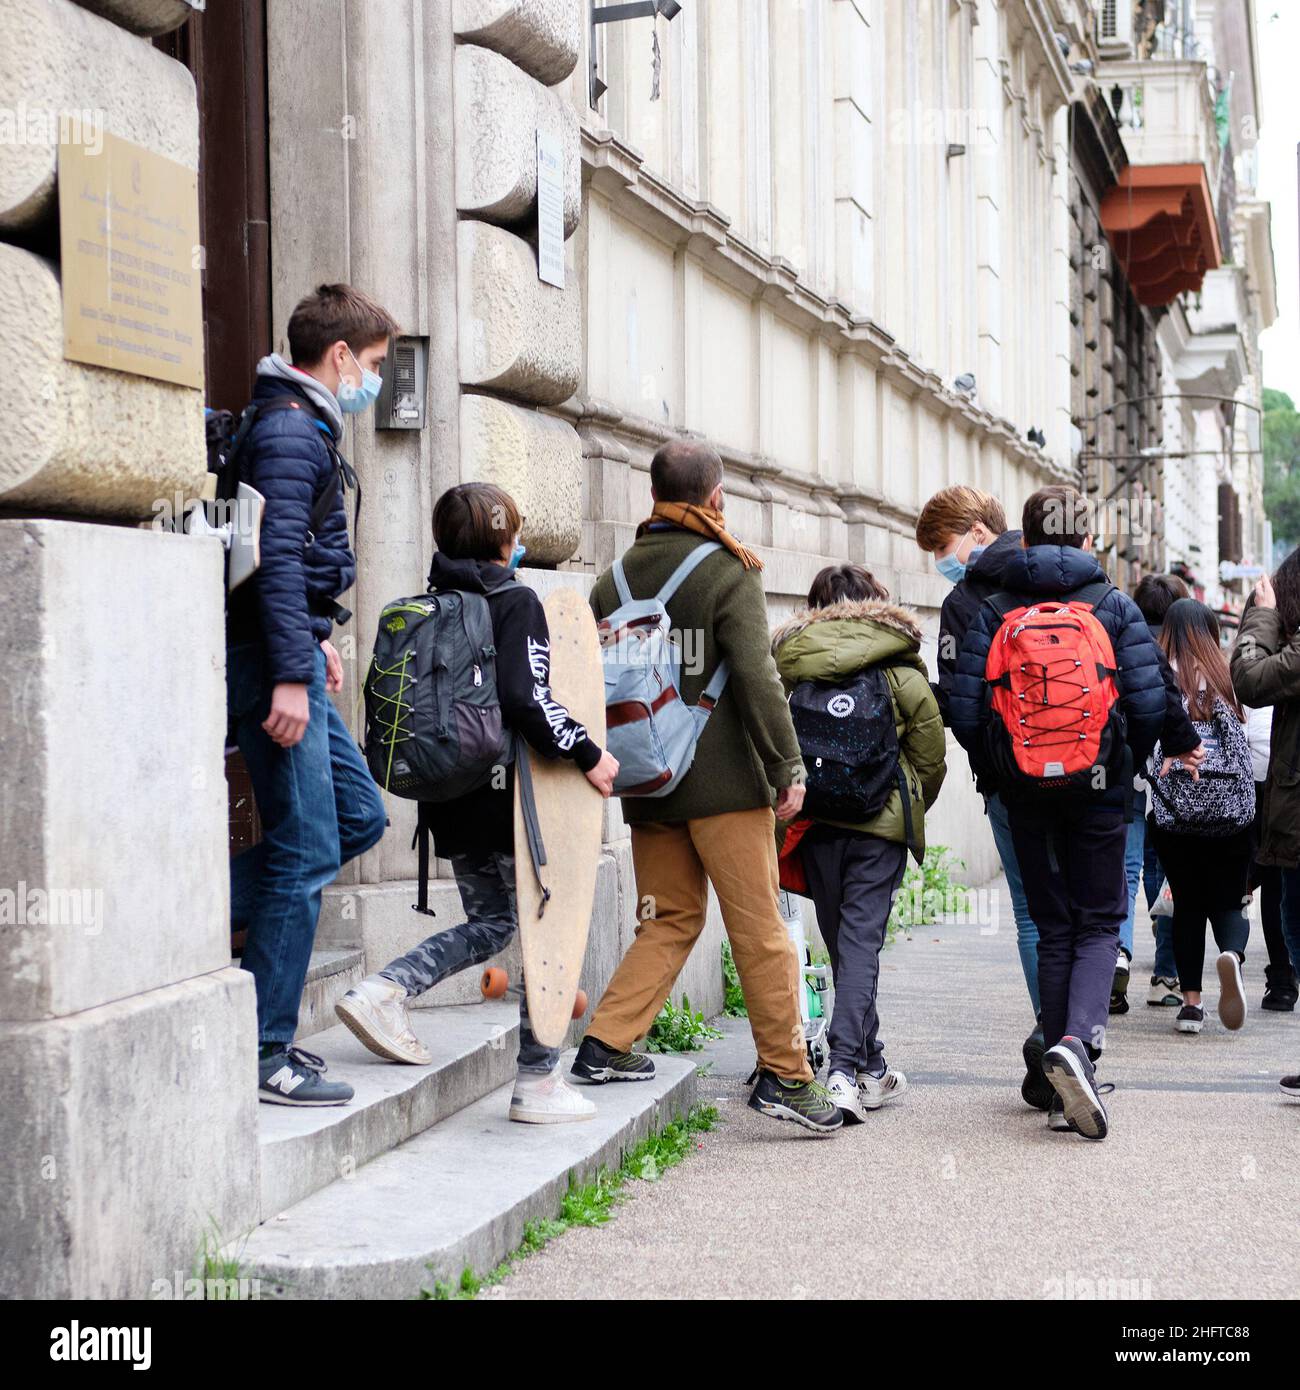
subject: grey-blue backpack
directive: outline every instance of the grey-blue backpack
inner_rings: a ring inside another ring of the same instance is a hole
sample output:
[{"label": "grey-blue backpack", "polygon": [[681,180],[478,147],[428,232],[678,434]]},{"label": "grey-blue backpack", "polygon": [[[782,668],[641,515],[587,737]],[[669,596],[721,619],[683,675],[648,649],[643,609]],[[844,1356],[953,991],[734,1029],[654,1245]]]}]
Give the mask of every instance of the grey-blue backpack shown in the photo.
[{"label": "grey-blue backpack", "polygon": [[619,797],[663,797],[674,791],[691,767],[700,736],[728,681],[729,669],[725,659],[720,661],[697,704],[688,706],[681,697],[682,647],[672,632],[667,605],[680,586],[704,559],[722,548],[716,541],[696,545],[653,598],[634,600],[620,559],[615,563],[612,574],[621,605],[599,623],[605,686],[607,746],[620,765],[613,792]]}]

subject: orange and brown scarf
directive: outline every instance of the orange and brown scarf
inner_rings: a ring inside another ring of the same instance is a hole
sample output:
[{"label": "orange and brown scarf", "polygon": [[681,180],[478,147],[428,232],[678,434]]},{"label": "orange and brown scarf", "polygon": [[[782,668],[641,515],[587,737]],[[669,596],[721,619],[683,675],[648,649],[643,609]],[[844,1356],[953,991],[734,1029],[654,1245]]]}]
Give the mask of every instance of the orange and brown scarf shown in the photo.
[{"label": "orange and brown scarf", "polygon": [[651,516],[639,525],[636,532],[638,539],[652,524],[665,522],[705,536],[720,543],[740,560],[745,569],[763,569],[760,558],[727,531],[722,511],[711,507],[689,503],[656,501]]}]

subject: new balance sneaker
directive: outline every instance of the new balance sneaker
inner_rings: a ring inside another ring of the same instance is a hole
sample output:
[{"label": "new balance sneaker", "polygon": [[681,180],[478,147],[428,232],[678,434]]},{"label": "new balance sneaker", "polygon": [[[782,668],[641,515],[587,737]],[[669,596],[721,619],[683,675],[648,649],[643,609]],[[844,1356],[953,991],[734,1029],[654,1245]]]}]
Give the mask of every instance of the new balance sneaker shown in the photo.
[{"label": "new balance sneaker", "polygon": [[346,1083],[325,1081],[322,1074],[328,1069],[323,1059],[300,1048],[287,1044],[259,1059],[259,1101],[275,1104],[297,1106],[327,1106],[347,1104],[353,1097],[353,1088]]},{"label": "new balance sneaker", "polygon": [[1045,1046],[1043,1031],[1040,1023],[1025,1040],[1022,1049],[1026,1072],[1021,1088],[1022,1099],[1031,1107],[1041,1110],[1048,1110],[1055,1092],[1044,1074],[1042,1063]]},{"label": "new balance sneaker", "polygon": [[1176,1018],[1176,1028],[1180,1033],[1193,1034],[1199,1034],[1202,1030],[1204,1022],[1204,1007],[1184,1004]]},{"label": "new balance sneaker", "polygon": [[1300,1098],[1300,1075],[1291,1075],[1282,1078],[1279,1084],[1285,1094],[1295,1097]]},{"label": "new balance sneaker", "polygon": [[1067,1035],[1044,1053],[1044,1071],[1061,1101],[1064,1115],[1070,1126],[1086,1138],[1100,1140],[1106,1137],[1108,1130],[1108,1116],[1095,1081],[1095,1068],[1082,1042],[1077,1038]]},{"label": "new balance sneaker", "polygon": [[864,1122],[863,1106],[859,1088],[853,1076],[840,1071],[831,1072],[827,1087],[827,1091],[832,1102],[840,1112],[846,1124],[859,1124]]},{"label": "new balance sneaker", "polygon": [[824,1087],[815,1082],[799,1082],[782,1080],[769,1071],[761,1070],[747,1103],[750,1108],[771,1118],[792,1122],[820,1135],[829,1135],[842,1127],[845,1118]]},{"label": "new balance sneaker", "polygon": [[1246,1020],[1248,1011],[1241,971],[1241,960],[1235,951],[1225,950],[1217,957],[1216,968],[1220,985],[1220,992],[1217,1011],[1220,1021],[1227,1030],[1234,1031],[1241,1029]]},{"label": "new balance sneaker", "polygon": [[1183,998],[1178,980],[1174,978],[1152,975],[1146,1001],[1149,1006],[1165,1007],[1170,1006],[1182,1006]]},{"label": "new balance sneaker", "polygon": [[419,1040],[412,1030],[406,1004],[407,992],[403,987],[379,975],[371,975],[350,989],[335,1004],[336,1015],[361,1043],[373,1053],[388,1060],[415,1065],[430,1065],[433,1059],[430,1052]]},{"label": "new balance sneaker", "polygon": [[867,1110],[879,1109],[885,1104],[899,1099],[908,1089],[908,1085],[906,1075],[888,1066],[884,1073],[877,1077],[868,1072],[858,1072],[856,1076],[857,1087],[860,1095],[863,1108]]},{"label": "new balance sneaker", "polygon": [[1130,978],[1130,963],[1128,953],[1121,947],[1118,951],[1109,1005],[1109,1014],[1120,1015],[1128,1012],[1127,990]]},{"label": "new balance sneaker", "polygon": [[647,1055],[630,1052],[617,1052],[588,1034],[582,1041],[570,1072],[573,1079],[583,1084],[602,1084],[613,1081],[630,1082],[652,1080],[655,1075],[655,1065]]},{"label": "new balance sneaker", "polygon": [[509,1120],[531,1124],[553,1124],[577,1122],[593,1119],[598,1108],[565,1081],[558,1062],[550,1073],[518,1072],[509,1108]]}]

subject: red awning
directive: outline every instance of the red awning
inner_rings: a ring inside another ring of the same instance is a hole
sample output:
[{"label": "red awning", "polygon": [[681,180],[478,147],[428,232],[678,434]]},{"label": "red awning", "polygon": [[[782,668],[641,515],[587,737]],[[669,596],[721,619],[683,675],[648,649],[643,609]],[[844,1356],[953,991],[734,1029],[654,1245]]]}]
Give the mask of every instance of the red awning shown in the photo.
[{"label": "red awning", "polygon": [[1165,306],[1186,290],[1200,290],[1205,272],[1222,265],[1222,255],[1211,195],[1203,165],[1198,164],[1127,166],[1103,198],[1100,213],[1103,228],[1139,302],[1146,306]]}]

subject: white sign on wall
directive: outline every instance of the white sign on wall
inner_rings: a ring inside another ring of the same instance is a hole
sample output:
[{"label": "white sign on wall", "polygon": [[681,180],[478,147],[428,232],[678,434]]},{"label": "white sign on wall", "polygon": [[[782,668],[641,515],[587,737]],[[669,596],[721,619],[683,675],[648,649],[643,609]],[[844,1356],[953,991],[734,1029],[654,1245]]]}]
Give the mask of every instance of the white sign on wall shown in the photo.
[{"label": "white sign on wall", "polygon": [[565,282],[564,245],[564,193],[562,144],[558,139],[538,129],[537,136],[538,273],[541,280],[562,289]]}]

